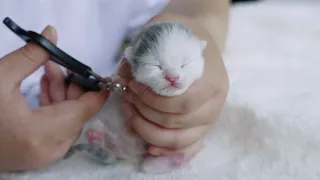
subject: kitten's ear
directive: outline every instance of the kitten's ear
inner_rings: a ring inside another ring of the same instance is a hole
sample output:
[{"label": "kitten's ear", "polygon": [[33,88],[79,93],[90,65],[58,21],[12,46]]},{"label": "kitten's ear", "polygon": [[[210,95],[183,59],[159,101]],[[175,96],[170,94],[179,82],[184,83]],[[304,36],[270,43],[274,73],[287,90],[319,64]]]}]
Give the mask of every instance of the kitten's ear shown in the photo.
[{"label": "kitten's ear", "polygon": [[199,40],[200,48],[202,51],[204,50],[207,45],[207,41],[203,40]]}]

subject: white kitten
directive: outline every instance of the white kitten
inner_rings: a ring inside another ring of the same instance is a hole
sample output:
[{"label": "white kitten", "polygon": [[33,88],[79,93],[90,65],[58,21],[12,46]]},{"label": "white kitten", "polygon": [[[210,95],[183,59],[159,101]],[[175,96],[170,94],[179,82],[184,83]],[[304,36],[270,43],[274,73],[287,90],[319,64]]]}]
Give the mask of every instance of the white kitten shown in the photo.
[{"label": "white kitten", "polygon": [[[198,39],[187,27],[179,23],[171,22],[159,22],[147,26],[136,35],[129,47],[125,50],[124,57],[131,64],[133,76],[135,80],[148,86],[157,93],[163,96],[174,96],[182,94],[194,81],[201,77],[204,67],[204,60],[202,56],[203,49],[206,47],[206,42]],[[124,130],[126,122],[123,112],[123,100],[120,94],[112,93],[107,102],[91,123],[91,126],[86,133],[89,144],[98,145],[111,151],[115,157],[122,158],[141,165],[141,171],[149,173],[160,173],[167,172],[182,166],[186,162],[188,158],[182,155],[172,156],[163,156],[155,157],[146,155],[146,143],[140,138],[131,136]]]}]

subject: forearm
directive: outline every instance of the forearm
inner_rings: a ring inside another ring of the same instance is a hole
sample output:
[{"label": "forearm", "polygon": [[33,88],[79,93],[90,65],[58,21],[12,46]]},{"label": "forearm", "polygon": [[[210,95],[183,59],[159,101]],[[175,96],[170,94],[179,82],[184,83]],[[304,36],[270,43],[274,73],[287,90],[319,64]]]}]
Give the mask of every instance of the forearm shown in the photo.
[{"label": "forearm", "polygon": [[[171,20],[180,19],[187,19],[191,21],[195,21],[199,24],[211,35],[219,49],[223,52],[224,48],[228,30],[228,26],[229,2],[228,0],[171,0],[169,4],[165,8],[162,12],[160,16],[170,15],[165,18]],[[165,17],[161,17],[164,19]]]}]

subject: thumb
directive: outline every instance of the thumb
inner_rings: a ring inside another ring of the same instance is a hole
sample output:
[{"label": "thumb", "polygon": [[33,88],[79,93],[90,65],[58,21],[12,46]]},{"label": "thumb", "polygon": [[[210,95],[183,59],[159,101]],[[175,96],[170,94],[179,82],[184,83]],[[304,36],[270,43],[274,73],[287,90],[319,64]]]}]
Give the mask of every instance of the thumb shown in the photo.
[{"label": "thumb", "polygon": [[87,92],[80,96],[78,100],[75,101],[74,105],[72,105],[72,109],[70,112],[78,115],[78,119],[79,123],[84,123],[90,119],[93,116],[100,111],[100,110],[106,102],[109,96],[109,92],[104,90],[99,91],[101,92]]},{"label": "thumb", "polygon": [[[79,97],[78,102],[83,102],[77,104],[82,104],[82,106],[80,106],[74,108],[78,108],[78,110],[81,110],[83,119],[85,121],[87,121],[87,119],[94,115],[101,109],[108,99],[109,97],[110,92],[102,88],[100,91],[101,92],[87,92],[83,94]],[[109,78],[104,78],[105,80],[110,81],[112,80]]]},{"label": "thumb", "polygon": [[[46,52],[46,50],[39,46],[31,42],[26,45],[12,52],[4,57],[0,60],[1,64],[0,69],[0,78],[5,76],[8,81],[8,87],[14,87],[18,86],[21,82],[25,78],[36,70],[48,60],[50,59],[50,54]],[[56,44],[57,38],[57,34],[55,30],[52,26],[47,26],[41,34],[54,44]]]}]

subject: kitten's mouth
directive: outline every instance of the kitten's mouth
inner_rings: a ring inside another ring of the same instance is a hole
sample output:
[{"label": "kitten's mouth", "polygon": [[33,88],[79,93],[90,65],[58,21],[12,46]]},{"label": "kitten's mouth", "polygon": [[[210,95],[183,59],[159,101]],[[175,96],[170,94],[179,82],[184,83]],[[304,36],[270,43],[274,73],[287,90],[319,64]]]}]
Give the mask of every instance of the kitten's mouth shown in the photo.
[{"label": "kitten's mouth", "polygon": [[181,87],[182,86],[178,83],[175,83],[167,85],[165,88],[162,89],[164,90],[168,88],[175,89],[180,89]]}]

